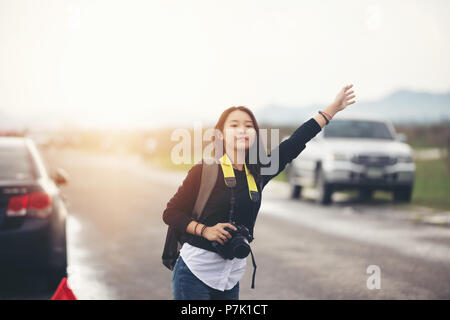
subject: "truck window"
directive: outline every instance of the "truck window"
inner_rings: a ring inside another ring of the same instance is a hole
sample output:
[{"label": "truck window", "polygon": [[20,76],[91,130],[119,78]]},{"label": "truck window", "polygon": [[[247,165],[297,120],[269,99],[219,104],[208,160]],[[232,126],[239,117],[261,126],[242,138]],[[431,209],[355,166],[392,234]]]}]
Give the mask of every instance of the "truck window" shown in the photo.
[{"label": "truck window", "polygon": [[382,122],[376,121],[347,120],[335,119],[326,126],[324,132],[324,137],[329,138],[359,138],[380,139],[393,140],[394,138],[386,124]]}]

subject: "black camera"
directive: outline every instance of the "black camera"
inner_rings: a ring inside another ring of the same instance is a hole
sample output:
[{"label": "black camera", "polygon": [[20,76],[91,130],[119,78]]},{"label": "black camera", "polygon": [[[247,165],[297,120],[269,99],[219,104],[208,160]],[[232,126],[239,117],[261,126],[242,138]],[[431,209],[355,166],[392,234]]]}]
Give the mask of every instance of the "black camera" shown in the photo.
[{"label": "black camera", "polygon": [[243,225],[236,225],[233,223],[231,224],[237,228],[237,230],[233,230],[227,227],[223,228],[231,234],[232,238],[227,241],[223,245],[216,241],[212,241],[212,245],[216,250],[219,255],[225,259],[242,258],[240,259],[247,257],[251,250],[249,243],[253,240],[253,238],[248,229]]}]

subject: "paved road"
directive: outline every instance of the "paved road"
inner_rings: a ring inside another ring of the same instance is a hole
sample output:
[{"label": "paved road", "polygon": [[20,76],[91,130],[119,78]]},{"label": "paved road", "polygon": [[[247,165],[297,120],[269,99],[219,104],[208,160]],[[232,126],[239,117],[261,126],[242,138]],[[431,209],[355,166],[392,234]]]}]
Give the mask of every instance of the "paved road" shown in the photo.
[{"label": "paved road", "polygon": [[[342,200],[328,207],[317,206],[311,199],[290,200],[288,187],[283,183],[271,181],[263,193],[263,201],[255,230],[253,248],[258,266],[255,289],[250,289],[252,269],[249,257],[246,274],[241,281],[240,299],[450,299],[450,229],[413,223],[409,218],[415,213],[402,211],[388,202],[379,201],[370,205],[349,200]],[[70,184],[62,189],[69,202],[68,238],[69,252],[69,282],[79,299],[171,299],[171,272],[162,265],[160,259],[165,237],[166,227],[161,218],[166,203],[176,190],[184,177],[184,173],[160,171],[150,167],[136,157],[96,155],[72,150],[49,150],[44,154],[51,167],[63,167],[71,176]],[[49,298],[52,293],[39,290],[39,285],[34,285],[34,291],[30,289],[30,282],[21,277],[22,287],[10,294],[3,291],[3,298]],[[380,289],[368,290],[367,285],[367,268],[372,265],[378,266],[381,273]]]}]

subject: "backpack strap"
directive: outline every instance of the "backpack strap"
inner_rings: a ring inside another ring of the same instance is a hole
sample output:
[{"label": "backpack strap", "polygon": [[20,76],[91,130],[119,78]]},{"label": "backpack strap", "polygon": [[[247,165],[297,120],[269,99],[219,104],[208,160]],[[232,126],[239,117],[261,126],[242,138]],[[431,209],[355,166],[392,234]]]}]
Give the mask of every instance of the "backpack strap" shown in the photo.
[{"label": "backpack strap", "polygon": [[202,170],[200,186],[197,198],[194,207],[193,212],[193,216],[197,221],[200,220],[204,208],[216,183],[218,172],[218,164],[213,161],[207,161],[205,162],[202,158]]}]

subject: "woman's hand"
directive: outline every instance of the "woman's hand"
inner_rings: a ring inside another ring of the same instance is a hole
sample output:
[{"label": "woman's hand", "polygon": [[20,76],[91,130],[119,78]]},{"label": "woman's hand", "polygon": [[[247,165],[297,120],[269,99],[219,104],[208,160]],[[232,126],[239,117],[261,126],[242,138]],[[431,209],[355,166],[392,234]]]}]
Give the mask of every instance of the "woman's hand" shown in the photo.
[{"label": "woman's hand", "polygon": [[344,109],[349,105],[355,103],[355,100],[351,101],[354,97],[355,99],[354,91],[348,91],[353,87],[353,83],[349,85],[345,86],[340,90],[331,106],[334,106],[334,113],[336,113]]},{"label": "woman's hand", "polygon": [[[351,99],[355,98],[354,91],[348,91],[353,87],[353,83],[349,85],[345,86],[340,90],[335,99],[328,107],[322,110],[330,115],[325,115],[329,120],[338,112],[344,109],[349,105],[357,102]],[[326,122],[322,115],[318,114],[313,117],[322,129],[326,124]]]},{"label": "woman's hand", "polygon": [[214,226],[210,227],[206,227],[203,233],[203,237],[210,241],[216,241],[223,245],[230,239],[232,238],[231,234],[227,231],[226,232],[225,227],[232,228],[230,229],[237,230],[237,228],[231,224],[229,223],[219,223]]}]

